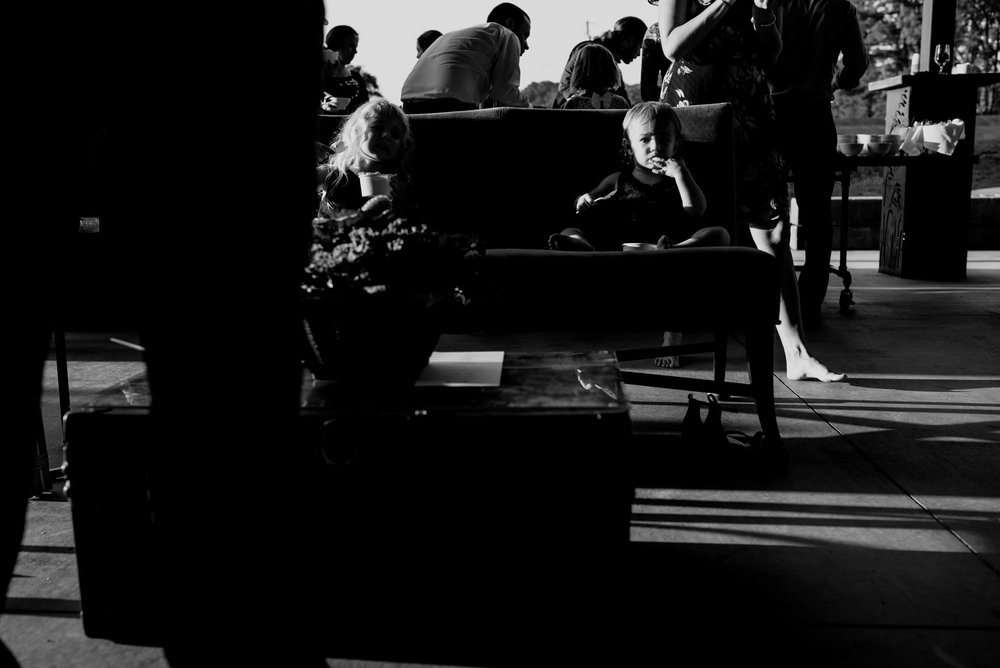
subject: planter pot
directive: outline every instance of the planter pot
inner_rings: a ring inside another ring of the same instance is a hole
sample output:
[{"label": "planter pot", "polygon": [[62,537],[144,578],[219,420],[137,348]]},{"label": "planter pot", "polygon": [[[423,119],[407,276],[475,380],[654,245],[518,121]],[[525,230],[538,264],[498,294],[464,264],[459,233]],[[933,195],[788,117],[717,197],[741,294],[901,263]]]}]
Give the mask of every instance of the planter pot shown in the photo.
[{"label": "planter pot", "polygon": [[412,385],[426,365],[440,336],[441,325],[437,304],[426,295],[381,293],[372,295],[308,297],[303,300],[303,319],[305,338],[304,363],[317,379],[332,380],[364,386],[408,387]]}]

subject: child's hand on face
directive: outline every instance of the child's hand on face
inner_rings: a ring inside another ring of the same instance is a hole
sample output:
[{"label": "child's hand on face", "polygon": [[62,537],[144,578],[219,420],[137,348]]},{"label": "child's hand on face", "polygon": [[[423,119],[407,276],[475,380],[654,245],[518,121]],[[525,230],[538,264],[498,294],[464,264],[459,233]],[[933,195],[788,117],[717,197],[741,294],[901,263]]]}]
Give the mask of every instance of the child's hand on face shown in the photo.
[{"label": "child's hand on face", "polygon": [[651,171],[656,174],[664,175],[672,178],[677,179],[681,176],[684,165],[683,159],[678,157],[665,158],[659,157],[655,157],[650,160],[651,167]]},{"label": "child's hand on face", "polygon": [[682,158],[670,158],[665,161],[664,173],[668,176],[676,180],[681,178],[683,170],[685,166]]}]

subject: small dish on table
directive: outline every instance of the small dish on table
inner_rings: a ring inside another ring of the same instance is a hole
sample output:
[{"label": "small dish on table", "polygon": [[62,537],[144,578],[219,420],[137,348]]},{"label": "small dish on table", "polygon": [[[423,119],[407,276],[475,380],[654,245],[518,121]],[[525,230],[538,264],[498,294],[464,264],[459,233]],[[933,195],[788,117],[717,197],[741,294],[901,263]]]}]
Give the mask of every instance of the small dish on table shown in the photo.
[{"label": "small dish on table", "polygon": [[838,144],[838,151],[842,154],[848,156],[855,156],[860,154],[865,145],[858,142],[843,142]]},{"label": "small dish on table", "polygon": [[879,142],[873,141],[866,145],[868,154],[873,155],[887,155],[892,151],[894,144],[891,142]]}]

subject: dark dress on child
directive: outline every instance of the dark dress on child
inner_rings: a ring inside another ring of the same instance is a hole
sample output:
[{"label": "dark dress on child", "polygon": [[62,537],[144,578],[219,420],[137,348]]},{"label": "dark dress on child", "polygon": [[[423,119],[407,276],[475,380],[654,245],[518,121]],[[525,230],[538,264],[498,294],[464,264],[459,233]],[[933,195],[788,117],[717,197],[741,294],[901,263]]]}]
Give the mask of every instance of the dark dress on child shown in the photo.
[{"label": "dark dress on child", "polygon": [[324,193],[320,196],[319,209],[319,216],[324,217],[329,217],[331,208],[344,208],[356,210],[360,210],[364,204],[369,198],[362,196],[360,179],[356,173],[348,169],[340,182],[334,183],[339,173],[335,170],[330,172],[323,186]]},{"label": "dark dress on child", "polygon": [[622,250],[622,244],[637,242],[656,244],[662,235],[667,235],[671,244],[685,240],[701,227],[697,220],[686,213],[675,180],[668,177],[653,185],[645,184],[637,180],[629,169],[620,173],[613,193],[579,214],[577,224],[583,235],[597,251]]},{"label": "dark dress on child", "polygon": [[[774,215],[787,213],[787,194],[781,168],[781,158],[777,148],[775,114],[764,69],[756,61],[756,39],[751,21],[752,2],[741,2],[733,6],[705,39],[689,53],[672,63],[663,80],[660,100],[674,107],[727,102],[733,106],[737,189],[736,198],[740,222],[756,228],[771,229],[775,225]],[[708,7],[697,0],[689,0],[689,17],[694,18]]]}]

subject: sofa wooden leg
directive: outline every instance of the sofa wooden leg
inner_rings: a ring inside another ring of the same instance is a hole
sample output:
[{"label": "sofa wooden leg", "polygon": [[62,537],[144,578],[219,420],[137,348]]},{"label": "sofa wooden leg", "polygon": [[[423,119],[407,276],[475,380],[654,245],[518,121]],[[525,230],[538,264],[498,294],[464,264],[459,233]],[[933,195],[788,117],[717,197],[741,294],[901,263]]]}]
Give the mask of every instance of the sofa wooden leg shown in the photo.
[{"label": "sofa wooden leg", "polygon": [[[714,357],[713,366],[715,382],[721,384],[726,381],[728,337],[729,333],[727,329],[723,329],[714,331],[714,346],[713,351]],[[720,399],[727,400],[730,398],[729,393],[720,394]]]}]

